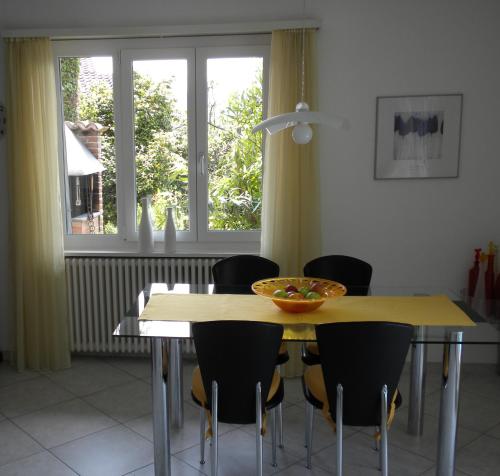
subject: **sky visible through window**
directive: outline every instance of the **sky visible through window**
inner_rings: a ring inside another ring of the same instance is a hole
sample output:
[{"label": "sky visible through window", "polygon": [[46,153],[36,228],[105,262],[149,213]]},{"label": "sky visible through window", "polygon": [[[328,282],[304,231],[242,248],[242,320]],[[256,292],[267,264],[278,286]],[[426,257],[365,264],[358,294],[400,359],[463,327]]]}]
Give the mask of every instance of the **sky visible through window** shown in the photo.
[{"label": "sky visible through window", "polygon": [[[258,66],[262,64],[262,58],[253,58],[252,62],[249,57],[243,58],[231,58],[213,59],[208,61],[207,72],[207,76],[217,84],[218,88],[218,103],[222,106],[226,105],[228,97],[233,93],[242,91],[249,87],[255,78],[255,72]],[[186,98],[182,92],[185,91],[185,86],[187,79],[186,75],[185,60],[173,60],[168,60],[169,67],[169,71],[173,71],[172,88],[174,95],[179,102],[178,107],[183,111],[186,107]],[[164,73],[161,68],[158,68],[158,60],[142,60],[138,61],[134,61],[134,70],[140,74],[149,76],[154,82],[158,82],[164,79]],[[94,65],[96,72],[108,75],[112,75],[112,64],[107,57],[92,57],[91,59]]]}]

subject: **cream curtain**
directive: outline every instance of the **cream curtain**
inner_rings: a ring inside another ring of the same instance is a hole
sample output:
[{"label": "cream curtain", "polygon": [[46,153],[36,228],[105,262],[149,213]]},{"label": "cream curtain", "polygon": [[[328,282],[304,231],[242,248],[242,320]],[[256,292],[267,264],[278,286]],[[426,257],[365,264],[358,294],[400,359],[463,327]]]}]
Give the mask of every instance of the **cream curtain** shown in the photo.
[{"label": "cream curtain", "polygon": [[[316,137],[308,145],[298,145],[293,142],[290,128],[271,136],[267,135],[266,140],[264,164],[261,254],[279,264],[282,276],[301,276],[304,263],[320,255],[321,249],[320,203],[317,158],[315,148]],[[296,103],[301,99],[301,86],[302,46],[304,38],[305,65],[304,98],[312,110],[316,109],[315,46],[315,32],[311,30],[288,30],[272,32],[268,110],[268,117],[295,110]],[[302,368],[298,352],[289,345],[291,357],[286,369],[286,376],[299,375]]]},{"label": "cream curtain", "polygon": [[63,246],[63,234],[58,169],[58,150],[54,68],[50,41],[46,39],[8,39],[7,44],[8,101],[7,113],[9,193],[10,265],[12,280],[12,314],[15,320],[17,365],[19,370],[26,368],[55,370],[69,367],[70,360]]}]

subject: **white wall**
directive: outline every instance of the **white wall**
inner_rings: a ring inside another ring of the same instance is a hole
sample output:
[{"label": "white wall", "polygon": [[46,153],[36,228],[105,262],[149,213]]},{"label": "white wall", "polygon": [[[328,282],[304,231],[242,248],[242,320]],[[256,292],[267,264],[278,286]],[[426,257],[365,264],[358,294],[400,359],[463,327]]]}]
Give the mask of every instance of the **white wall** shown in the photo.
[{"label": "white wall", "polygon": [[[315,16],[323,19],[319,40],[319,83],[322,109],[350,117],[351,131],[323,134],[320,143],[322,166],[323,213],[325,252],[345,253],[364,257],[374,265],[374,281],[378,284],[398,285],[435,284],[456,288],[463,285],[474,247],[485,246],[489,239],[500,242],[500,159],[498,149],[498,125],[500,70],[500,3],[493,1],[452,0],[448,1],[333,1],[314,1]],[[464,93],[460,170],[458,179],[401,180],[387,181],[373,179],[376,97],[381,95],[455,93]]]},{"label": "white wall", "polygon": [[[320,106],[322,110],[348,117],[351,125],[349,132],[319,130],[319,147],[321,158],[322,215],[325,253],[347,253],[364,258],[374,265],[374,284],[408,286],[426,284],[455,288],[462,287],[474,247],[485,246],[489,239],[500,242],[500,160],[498,148],[498,112],[500,108],[500,3],[495,0],[443,0],[439,2],[432,0],[309,0],[307,16],[322,21],[318,42]],[[458,179],[401,180],[387,181],[373,179],[375,132],[375,99],[379,95],[456,93],[464,93],[460,170]],[[152,1],[120,0],[69,2],[62,0],[19,0],[15,2],[2,0],[2,23],[4,28],[123,26],[208,23],[301,18],[302,0],[238,1],[232,0],[156,0]],[[5,254],[5,184],[0,182],[0,244],[1,250],[0,285]],[[2,176],[3,157],[0,163],[0,181]]]}]

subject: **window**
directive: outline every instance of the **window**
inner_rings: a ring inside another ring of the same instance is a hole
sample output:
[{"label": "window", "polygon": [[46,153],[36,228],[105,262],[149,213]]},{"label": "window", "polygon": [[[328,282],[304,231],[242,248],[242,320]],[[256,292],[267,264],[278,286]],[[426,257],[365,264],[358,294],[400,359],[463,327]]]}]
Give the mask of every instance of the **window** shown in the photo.
[{"label": "window", "polygon": [[87,40],[54,42],[61,119],[60,124],[64,169],[63,182],[67,249],[134,249],[141,212],[140,198],[151,195],[156,241],[161,241],[165,224],[165,208],[174,206],[178,241],[196,244],[215,242],[251,243],[259,241],[262,188],[262,133],[252,134],[253,127],[262,120],[267,76],[268,35],[140,40]]}]

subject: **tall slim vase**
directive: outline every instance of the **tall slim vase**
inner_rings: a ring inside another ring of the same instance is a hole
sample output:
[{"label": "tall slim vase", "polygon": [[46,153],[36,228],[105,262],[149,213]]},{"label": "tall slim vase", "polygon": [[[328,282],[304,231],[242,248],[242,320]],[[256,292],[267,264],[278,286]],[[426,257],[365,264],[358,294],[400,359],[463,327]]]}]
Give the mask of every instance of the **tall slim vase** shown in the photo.
[{"label": "tall slim vase", "polygon": [[167,217],[166,220],[166,225],[164,235],[164,248],[165,254],[170,254],[175,253],[176,249],[176,229],[173,214],[173,207],[167,207],[166,210]]},{"label": "tall slim vase", "polygon": [[141,221],[139,225],[138,236],[138,244],[140,253],[148,254],[153,252],[154,248],[153,225],[151,216],[150,195],[145,197],[141,198],[141,209],[142,207]]}]

